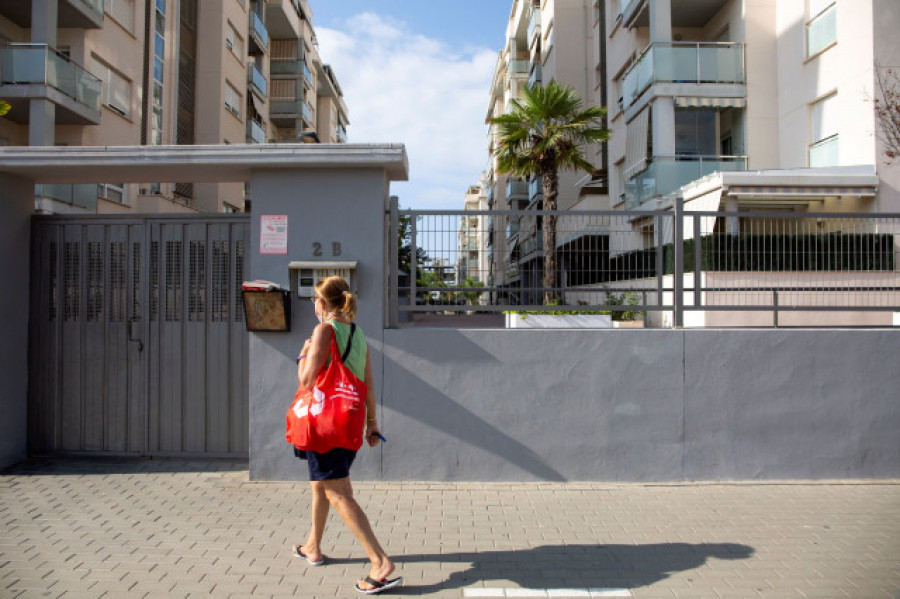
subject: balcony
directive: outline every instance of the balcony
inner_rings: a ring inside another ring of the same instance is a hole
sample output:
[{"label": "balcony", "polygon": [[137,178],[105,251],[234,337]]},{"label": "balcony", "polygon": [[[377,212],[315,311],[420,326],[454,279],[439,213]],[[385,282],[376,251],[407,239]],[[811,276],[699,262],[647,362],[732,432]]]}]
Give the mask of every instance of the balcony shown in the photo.
[{"label": "balcony", "polygon": [[528,25],[527,34],[528,47],[531,48],[540,36],[541,34],[541,14],[540,10],[534,10]]},{"label": "balcony", "polygon": [[98,200],[98,184],[39,184],[35,186],[35,197],[38,202],[42,200],[48,200],[75,207],[84,209],[90,212],[96,212]]},{"label": "balcony", "polygon": [[508,202],[519,201],[523,201],[528,199],[528,188],[527,183],[523,180],[515,178],[508,178],[506,186],[506,197]]},{"label": "balcony", "polygon": [[664,196],[695,180],[715,172],[747,170],[747,156],[680,156],[670,157],[654,156],[648,167],[628,180],[625,185],[625,209],[630,210],[638,207],[651,199]]},{"label": "balcony", "polygon": [[520,60],[510,60],[508,66],[508,73],[511,77],[518,76],[525,77],[529,72],[530,61],[522,59]]},{"label": "balcony", "polygon": [[247,142],[250,143],[262,144],[266,143],[266,134],[265,129],[262,124],[252,119],[247,119]]},{"label": "balcony", "polygon": [[[717,94],[745,96],[744,45],[739,43],[693,42],[658,42],[649,45],[628,69],[624,77],[622,105],[625,110],[635,104],[644,92],[653,85],[660,83],[675,84],[668,89],[650,95],[675,95],[684,96]],[[702,84],[739,85],[740,89],[727,88],[703,90],[695,87]]]},{"label": "balcony", "polygon": [[[62,28],[85,29],[99,29],[103,27],[104,19],[103,0],[58,0],[57,27]],[[27,29],[32,28],[32,0],[6,0],[0,2],[0,14],[20,27]]]},{"label": "balcony", "polygon": [[506,230],[506,236],[509,241],[511,239],[515,236],[521,231],[520,217],[510,217],[507,223]]},{"label": "balcony", "polygon": [[29,101],[33,99],[44,99],[56,104],[56,124],[96,125],[100,123],[101,80],[63,55],[43,44],[12,44],[0,49],[0,96],[10,103],[12,109],[6,118],[23,125],[29,121]]},{"label": "balcony", "polygon": [[530,203],[542,200],[543,198],[543,176],[533,177],[528,184],[528,198]]},{"label": "balcony", "polygon": [[282,39],[296,39],[302,37],[303,29],[301,22],[308,19],[311,13],[307,0],[265,0],[266,21],[269,33],[273,38]]},{"label": "balcony", "polygon": [[249,29],[250,35],[249,55],[264,54],[268,53],[269,37],[268,31],[261,17],[255,11],[250,10],[250,25]]},{"label": "balcony", "polygon": [[535,62],[532,67],[529,75],[528,84],[531,86],[536,85],[540,85],[542,82],[542,68],[541,63]]},{"label": "balcony", "polygon": [[312,121],[312,109],[304,100],[296,98],[276,98],[272,97],[270,105],[270,121],[275,125],[279,127],[292,127],[297,128],[296,121],[302,119],[303,123],[300,129],[311,129],[313,124]]},{"label": "balcony", "polygon": [[[672,27],[685,28],[683,27],[700,28],[706,26],[713,17],[727,4],[728,0],[671,0],[671,17]],[[622,23],[626,28],[649,27],[649,6],[652,0],[619,0],[619,13],[622,19]]]},{"label": "balcony", "polygon": [[342,143],[346,144],[348,140],[346,128],[342,124],[336,128],[336,136],[338,143]]},{"label": "balcony", "polygon": [[248,65],[248,82],[251,86],[251,90],[264,100],[267,96],[267,81],[262,72],[255,64],[252,63]]}]

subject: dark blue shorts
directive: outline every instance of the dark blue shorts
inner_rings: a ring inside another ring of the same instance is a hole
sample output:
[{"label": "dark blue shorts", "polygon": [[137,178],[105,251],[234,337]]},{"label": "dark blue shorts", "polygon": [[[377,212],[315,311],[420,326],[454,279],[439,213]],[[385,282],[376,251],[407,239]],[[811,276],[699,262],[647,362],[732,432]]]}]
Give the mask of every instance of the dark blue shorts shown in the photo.
[{"label": "dark blue shorts", "polygon": [[325,453],[321,453],[310,451],[302,451],[295,448],[294,452],[296,457],[307,460],[310,481],[319,481],[337,479],[349,477],[350,468],[357,454],[355,450],[336,448]]}]

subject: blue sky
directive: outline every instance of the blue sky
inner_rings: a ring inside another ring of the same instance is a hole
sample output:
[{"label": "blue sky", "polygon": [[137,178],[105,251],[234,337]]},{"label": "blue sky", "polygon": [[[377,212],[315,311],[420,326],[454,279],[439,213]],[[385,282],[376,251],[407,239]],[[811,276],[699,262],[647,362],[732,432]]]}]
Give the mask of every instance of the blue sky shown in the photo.
[{"label": "blue sky", "polygon": [[410,163],[410,182],[392,183],[391,193],[400,197],[401,207],[460,209],[466,188],[477,181],[488,162],[486,116],[492,75],[503,40],[512,0],[461,0],[454,3],[429,0],[310,0],[322,61],[332,66],[343,91],[349,112],[348,140],[352,143],[405,143]]}]

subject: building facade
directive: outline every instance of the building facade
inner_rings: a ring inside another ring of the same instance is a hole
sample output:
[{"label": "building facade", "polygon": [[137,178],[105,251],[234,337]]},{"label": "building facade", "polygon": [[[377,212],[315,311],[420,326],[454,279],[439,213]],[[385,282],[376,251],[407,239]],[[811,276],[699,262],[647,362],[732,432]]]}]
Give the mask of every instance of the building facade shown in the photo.
[{"label": "building facade", "polygon": [[[882,131],[872,101],[881,95],[877,75],[900,64],[900,46],[894,33],[900,24],[900,4],[886,0],[638,0],[514,0],[507,28],[507,44],[500,54],[490,94],[488,118],[505,113],[525,82],[555,80],[575,88],[587,104],[606,106],[610,141],[587,151],[598,175],[593,178],[569,173],[560,177],[560,211],[591,209],[634,211],[673,210],[680,201],[687,211],[730,211],[733,216],[703,220],[701,233],[754,233],[745,226],[753,213],[897,213],[900,209],[900,168],[886,160]],[[541,182],[512,180],[496,172],[493,152],[498,142],[492,130],[489,136],[491,208],[523,211],[493,221],[491,271],[494,285],[539,286],[541,226],[527,211],[540,208]],[[654,231],[654,219],[632,214],[608,241],[609,259],[672,242],[672,231]],[[833,230],[820,218],[808,231],[841,234],[836,218]]]},{"label": "building facade", "polygon": [[[336,143],[346,141],[347,109],[335,75],[318,54],[308,0],[224,0],[217,2],[186,0],[29,0],[0,3],[0,94],[13,108],[0,122],[0,144],[42,146],[206,145],[309,141]],[[42,212],[152,213],[163,212],[238,212],[248,209],[249,191],[243,183],[196,183],[189,181],[133,183],[100,182],[96,185],[45,184],[36,189],[37,209]]]}]

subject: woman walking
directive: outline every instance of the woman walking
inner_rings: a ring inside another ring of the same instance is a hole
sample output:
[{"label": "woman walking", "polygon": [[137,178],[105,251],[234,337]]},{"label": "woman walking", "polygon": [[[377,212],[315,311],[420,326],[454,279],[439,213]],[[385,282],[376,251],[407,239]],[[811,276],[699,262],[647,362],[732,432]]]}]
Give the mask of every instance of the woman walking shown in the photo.
[{"label": "woman walking", "polygon": [[[306,542],[292,547],[293,556],[303,558],[312,566],[320,566],[326,561],[320,546],[330,507],[334,507],[345,524],[361,543],[371,563],[369,574],[356,584],[356,590],[365,594],[376,594],[401,585],[402,578],[389,579],[396,567],[377,540],[366,515],[354,498],[348,472],[357,452],[349,449],[336,448],[324,453],[309,451],[302,452],[295,448],[295,455],[307,460],[312,491],[311,526]],[[342,277],[329,277],[316,283],[313,301],[316,315],[320,322],[306,341],[298,357],[298,375],[300,386],[307,390],[313,387],[320,372],[327,368],[331,358],[332,340],[336,338],[340,355],[344,354],[349,342],[351,350],[343,362],[357,377],[367,385],[365,439],[372,448],[382,439],[377,420],[372,371],[365,335],[353,322],[357,311],[357,300]]]}]

